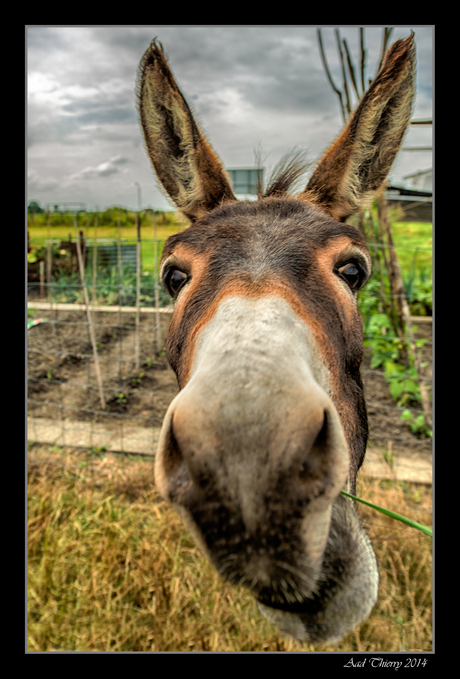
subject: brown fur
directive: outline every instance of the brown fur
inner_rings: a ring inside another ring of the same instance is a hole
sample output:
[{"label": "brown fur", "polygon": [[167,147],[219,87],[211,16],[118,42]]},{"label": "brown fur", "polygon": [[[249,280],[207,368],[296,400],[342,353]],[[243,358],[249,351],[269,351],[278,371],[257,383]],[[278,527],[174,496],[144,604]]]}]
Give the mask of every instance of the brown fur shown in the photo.
[{"label": "brown fur", "polygon": [[176,304],[167,339],[167,354],[181,389],[166,413],[155,463],[155,479],[161,493],[182,516],[210,560],[225,579],[250,588],[265,615],[282,630],[300,639],[321,640],[336,639],[368,616],[377,596],[377,575],[373,553],[351,503],[339,494],[344,485],[353,493],[367,443],[367,415],[359,370],[363,351],[362,325],[356,302],[357,291],[370,276],[370,256],[360,231],[343,221],[366,205],[381,187],[394,160],[410,118],[415,78],[414,36],[396,42],[389,51],[382,68],[341,135],[324,154],[305,189],[296,197],[287,197],[307,165],[299,152],[281,161],[258,202],[237,202],[222,164],[202,134],[167,65],[161,46],[154,40],[141,61],[139,80],[139,111],[148,153],[163,188],[193,225],[167,240],[162,255],[162,281],[167,288],[175,272],[181,285],[172,291]]},{"label": "brown fur", "polygon": [[[270,217],[271,227],[267,240],[273,240],[272,253],[279,252],[281,262],[295,259],[300,263],[308,252],[306,267],[312,262],[323,275],[310,284],[309,298],[300,298],[282,267],[277,270],[272,265],[255,277],[239,269],[233,271],[230,262],[225,262],[225,250],[215,258],[224,258],[223,267],[211,267],[209,250],[226,223],[229,232],[239,241],[249,243],[251,230],[261,236],[261,229],[256,220],[262,204],[237,205],[224,207],[213,213],[213,225],[203,221],[166,242],[162,262],[167,262],[171,256],[183,268],[190,272],[190,285],[178,296],[167,339],[168,358],[177,375],[179,385],[182,390],[189,380],[198,335],[214,315],[224,297],[241,294],[253,298],[275,294],[288,301],[297,314],[312,329],[325,362],[335,380],[334,403],[341,413],[350,449],[356,451],[351,458],[353,487],[356,474],[364,455],[365,441],[357,433],[356,426],[366,429],[362,420],[357,426],[354,411],[365,406],[348,397],[349,387],[344,377],[352,372],[358,381],[362,350],[362,328],[354,297],[344,290],[343,285],[332,273],[336,261],[352,247],[365,253],[370,263],[365,242],[358,230],[346,225],[337,233],[334,221],[292,198],[280,200],[264,199],[267,221],[273,207],[276,217]],[[284,248],[291,239],[293,249],[281,257]],[[338,315],[341,319],[340,324],[330,321]],[[302,230],[310,221],[312,225],[308,231]],[[324,319],[331,319],[325,327]],[[300,212],[294,218],[294,209]],[[353,357],[351,362],[346,355]],[[345,361],[346,369],[341,365]]]},{"label": "brown fur", "polygon": [[138,85],[139,109],[146,146],[156,172],[168,195],[172,197],[177,206],[189,219],[194,220],[209,210],[228,200],[235,200],[228,175],[223,169],[217,156],[199,129],[184,98],[176,84],[166,61],[161,44],[153,41],[144,55],[140,65],[140,76]]}]

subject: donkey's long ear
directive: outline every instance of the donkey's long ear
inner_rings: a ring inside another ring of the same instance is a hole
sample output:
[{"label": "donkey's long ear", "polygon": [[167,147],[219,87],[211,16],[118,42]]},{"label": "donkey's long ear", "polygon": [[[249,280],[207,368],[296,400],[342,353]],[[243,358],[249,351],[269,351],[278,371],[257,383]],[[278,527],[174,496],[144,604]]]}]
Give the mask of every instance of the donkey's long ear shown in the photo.
[{"label": "donkey's long ear", "polygon": [[339,221],[343,221],[352,214],[366,207],[373,199],[385,180],[401,144],[405,130],[409,124],[415,92],[415,47],[412,33],[408,39],[396,41],[388,51],[382,67],[342,133],[321,159],[305,190],[299,197],[316,204]]},{"label": "donkey's long ear", "polygon": [[163,186],[178,208],[192,221],[223,202],[235,199],[229,179],[219,159],[201,132],[188,106],[175,81],[166,61],[161,44],[153,41],[142,58],[139,69],[138,88],[138,102],[141,122],[147,150],[156,173]]}]

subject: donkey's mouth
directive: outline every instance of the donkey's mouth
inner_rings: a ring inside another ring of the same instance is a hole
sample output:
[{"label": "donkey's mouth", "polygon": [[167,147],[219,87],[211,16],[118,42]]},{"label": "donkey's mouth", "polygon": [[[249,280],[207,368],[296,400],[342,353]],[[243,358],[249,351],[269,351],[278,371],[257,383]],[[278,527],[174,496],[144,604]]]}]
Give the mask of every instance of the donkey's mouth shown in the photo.
[{"label": "donkey's mouth", "polygon": [[[318,612],[324,608],[325,600],[325,594],[324,579],[320,576],[316,582],[312,579],[308,588],[305,582],[300,586],[283,587],[272,589],[266,586],[258,591],[253,591],[253,595],[259,605],[274,611],[281,611],[288,614],[297,615],[305,614],[311,616],[315,616]],[[328,586],[334,591],[338,584],[337,582],[328,581]]]},{"label": "donkey's mouth", "polygon": [[304,598],[294,602],[290,602],[286,600],[282,601],[278,598],[269,598],[256,596],[256,601],[260,604],[271,609],[283,611],[287,613],[298,614],[304,613],[314,607],[314,603],[312,599]]},{"label": "donkey's mouth", "polygon": [[331,625],[324,602],[318,596],[312,595],[312,598],[306,598],[293,602],[286,601],[282,602],[277,598],[256,597],[259,610],[265,618],[282,632],[300,641],[318,642],[333,641],[338,641],[346,630],[337,628],[335,624]]}]

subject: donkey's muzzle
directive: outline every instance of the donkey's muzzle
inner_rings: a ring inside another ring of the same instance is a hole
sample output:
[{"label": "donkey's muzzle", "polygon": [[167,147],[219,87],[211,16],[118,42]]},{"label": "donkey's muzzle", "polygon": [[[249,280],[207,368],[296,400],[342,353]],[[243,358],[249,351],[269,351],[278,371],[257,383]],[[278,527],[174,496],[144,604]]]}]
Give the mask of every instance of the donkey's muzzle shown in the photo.
[{"label": "donkey's muzzle", "polygon": [[[160,492],[181,514],[218,570],[231,580],[249,583],[255,594],[268,588],[271,597],[273,582],[292,582],[284,589],[310,592],[318,575],[328,535],[332,505],[345,485],[349,463],[348,450],[336,408],[324,389],[312,375],[321,369],[308,363],[315,354],[305,334],[295,337],[303,330],[296,319],[292,320],[290,308],[283,301],[264,299],[240,320],[234,308],[231,323],[226,321],[230,316],[220,309],[201,338],[191,378],[170,405],[163,424],[155,465],[156,482]],[[281,562],[302,564],[303,583],[295,573],[286,579],[282,574]],[[284,333],[289,334],[291,341],[284,343]],[[276,333],[270,331],[270,326],[276,323]]]}]

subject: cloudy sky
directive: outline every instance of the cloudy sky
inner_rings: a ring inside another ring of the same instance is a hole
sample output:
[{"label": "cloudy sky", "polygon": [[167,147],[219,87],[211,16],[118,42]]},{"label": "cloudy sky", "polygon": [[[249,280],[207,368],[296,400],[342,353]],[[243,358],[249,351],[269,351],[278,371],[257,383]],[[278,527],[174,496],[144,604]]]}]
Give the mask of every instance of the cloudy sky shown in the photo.
[{"label": "cloudy sky", "polygon": [[[295,147],[305,149],[313,161],[337,135],[342,124],[338,98],[329,85],[320,59],[315,27],[305,26],[153,26],[44,27],[27,27],[28,200],[37,200],[42,206],[63,202],[83,202],[89,211],[117,205],[137,209],[137,182],[141,187],[142,208],[172,209],[156,184],[143,144],[136,109],[135,86],[138,63],[151,40],[156,36],[162,42],[175,77],[226,168],[254,166],[254,149],[261,148],[267,172],[287,152]],[[390,42],[415,31],[418,67],[414,118],[432,118],[432,97],[433,27],[404,26],[394,28]],[[404,175],[432,166],[431,151],[402,151],[393,167],[391,179],[400,184]],[[367,77],[373,77],[380,58],[382,27],[367,27],[365,33],[367,55]],[[327,56],[336,84],[341,87],[342,80],[333,27],[323,27],[323,35]],[[410,128],[404,146],[431,146],[431,127]],[[347,39],[355,62],[359,64],[359,27],[340,27],[341,36]]]}]

